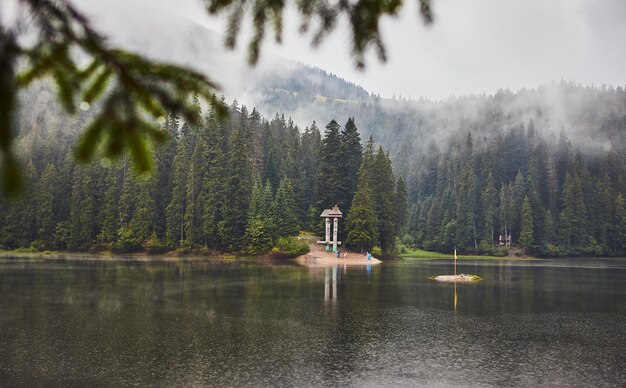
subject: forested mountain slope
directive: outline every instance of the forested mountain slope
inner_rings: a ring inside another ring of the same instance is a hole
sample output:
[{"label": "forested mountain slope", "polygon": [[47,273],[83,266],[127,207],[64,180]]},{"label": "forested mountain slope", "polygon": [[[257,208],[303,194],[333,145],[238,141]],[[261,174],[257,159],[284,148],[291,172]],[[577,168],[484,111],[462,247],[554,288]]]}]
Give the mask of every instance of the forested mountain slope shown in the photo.
[{"label": "forested mountain slope", "polygon": [[[402,181],[398,182],[398,194],[389,158],[381,146],[375,149],[371,138],[364,152],[360,135],[353,119],[349,118],[343,127],[333,119],[326,125],[323,139],[315,122],[302,131],[290,120],[279,114],[268,120],[257,111],[233,101],[226,121],[218,121],[216,112],[209,110],[196,125],[185,123],[170,114],[162,128],[169,140],[165,145],[153,147],[154,172],[147,176],[137,176],[126,157],[116,161],[98,157],[87,165],[79,165],[74,158],[75,145],[91,112],[82,112],[73,118],[61,113],[48,82],[40,82],[23,93],[17,121],[18,134],[15,143],[25,171],[27,190],[17,199],[0,198],[0,248],[60,249],[78,251],[99,250],[159,252],[173,249],[236,252],[250,254],[264,253],[283,238],[297,235],[301,229],[320,231],[322,210],[338,203],[356,231],[361,220],[350,211],[355,192],[364,185],[385,185],[369,194],[368,221],[373,227],[347,238],[351,228],[341,225],[340,238],[346,244],[365,249],[381,248],[381,253],[394,253],[396,237],[404,229],[398,220],[406,220],[406,195]],[[203,110],[194,99],[198,112]]]},{"label": "forested mountain slope", "polygon": [[[150,23],[150,14],[129,11],[101,18],[107,31],[113,31],[113,40],[156,58],[170,60],[207,71],[224,87],[224,93],[231,100],[238,97],[239,105],[256,106],[255,117],[266,116],[270,128],[290,128],[284,132],[266,132],[294,140],[296,131],[302,144],[310,134],[301,130],[317,122],[321,127],[335,119],[342,123],[352,116],[362,139],[372,136],[381,143],[393,162],[394,173],[405,181],[411,211],[404,240],[426,248],[448,251],[457,246],[460,250],[494,252],[500,235],[511,233],[514,242],[530,252],[543,255],[595,254],[623,254],[626,247],[624,204],[626,167],[626,92],[623,87],[581,86],[571,82],[558,82],[518,91],[502,90],[492,95],[451,97],[443,101],[392,99],[382,98],[325,71],[265,54],[268,58],[265,65],[250,69],[239,55],[225,52],[218,35],[190,21],[171,17],[166,34],[162,34],[162,16]],[[42,174],[50,161],[57,169],[68,163],[72,143],[82,131],[87,111],[72,118],[60,112],[48,87],[44,85],[25,91],[21,97],[22,112],[17,118],[20,130],[16,144],[29,170]],[[320,157],[319,152],[301,154],[288,147],[272,147],[267,150],[263,179],[269,179],[275,191],[285,175],[295,179],[293,163]],[[260,138],[248,138],[248,142],[256,151],[251,157],[257,168],[260,162]],[[303,218],[312,200],[301,193],[300,214]],[[224,150],[230,135],[223,135]],[[145,18],[139,23],[129,18]],[[131,7],[132,3],[116,2]]]}]

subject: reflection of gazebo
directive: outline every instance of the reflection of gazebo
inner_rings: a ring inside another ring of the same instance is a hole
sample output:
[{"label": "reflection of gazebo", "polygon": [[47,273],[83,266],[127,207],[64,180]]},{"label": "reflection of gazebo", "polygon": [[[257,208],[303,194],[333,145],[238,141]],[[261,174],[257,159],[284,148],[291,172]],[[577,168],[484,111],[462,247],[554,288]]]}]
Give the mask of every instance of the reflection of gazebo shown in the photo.
[{"label": "reflection of gazebo", "polygon": [[[332,244],[333,248],[333,252],[337,252],[337,246],[342,244],[340,241],[337,241],[338,237],[338,224],[339,218],[342,218],[342,213],[338,207],[336,203],[332,209],[325,209],[322,213],[320,217],[325,218],[325,241],[318,241],[318,244],[330,245]],[[331,240],[330,230],[331,230],[330,222],[331,217],[333,220],[333,239]]]}]

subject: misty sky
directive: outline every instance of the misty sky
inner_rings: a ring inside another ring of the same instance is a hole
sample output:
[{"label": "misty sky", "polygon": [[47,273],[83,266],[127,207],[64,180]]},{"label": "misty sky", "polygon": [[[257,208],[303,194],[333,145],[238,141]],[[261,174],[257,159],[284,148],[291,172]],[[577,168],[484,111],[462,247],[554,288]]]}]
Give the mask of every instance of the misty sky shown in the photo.
[{"label": "misty sky", "polygon": [[[270,39],[266,39],[263,52],[276,51],[283,56],[324,69],[365,87],[368,91],[386,96],[398,95],[439,99],[454,95],[493,93],[501,88],[519,89],[523,87],[534,88],[549,81],[573,80],[584,85],[626,85],[626,1],[620,0],[434,0],[435,24],[425,28],[418,17],[415,1],[408,0],[399,18],[383,20],[383,38],[387,44],[389,61],[381,65],[371,52],[365,72],[356,70],[350,55],[350,45],[345,22],[316,49],[310,48],[310,39],[297,33],[299,18],[291,10],[287,14],[282,46],[275,46]],[[223,20],[209,18],[203,10],[201,0],[135,0],[150,7],[158,6],[168,11],[183,15],[218,31],[224,31]],[[240,35],[239,47],[245,47],[249,37],[245,32]]]}]

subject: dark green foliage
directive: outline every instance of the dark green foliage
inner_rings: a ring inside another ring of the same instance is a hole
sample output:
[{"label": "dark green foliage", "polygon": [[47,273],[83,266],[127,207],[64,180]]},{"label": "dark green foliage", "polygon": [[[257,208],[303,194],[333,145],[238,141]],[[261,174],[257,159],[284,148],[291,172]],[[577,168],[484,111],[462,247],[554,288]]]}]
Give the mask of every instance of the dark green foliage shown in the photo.
[{"label": "dark green foliage", "polygon": [[408,213],[408,208],[406,186],[405,188],[404,180],[400,177],[397,181],[396,187],[396,191],[394,199],[394,203],[395,225],[395,234],[398,236],[404,236]]},{"label": "dark green foliage", "polygon": [[363,152],[360,136],[353,117],[348,120],[340,134],[341,143],[340,154],[341,154],[342,192],[341,198],[337,201],[344,207],[349,206],[356,191],[358,178],[358,172],[362,162]]},{"label": "dark green foliage", "polygon": [[289,236],[298,234],[300,227],[298,207],[296,202],[292,183],[290,179],[286,178],[281,181],[276,193],[274,204],[274,216],[277,236]]},{"label": "dark green foliage", "polygon": [[248,217],[245,235],[246,247],[247,253],[256,254],[264,252],[268,250],[272,247],[276,231],[276,226],[274,216],[274,204],[271,186],[269,180],[264,187],[257,179],[253,187],[248,212]]},{"label": "dark green foliage", "polygon": [[318,203],[318,209],[321,210],[327,208],[331,208],[334,204],[338,204],[340,208],[346,208],[349,204],[344,204],[339,202],[343,197],[343,166],[341,156],[341,140],[339,130],[341,126],[333,119],[326,127],[325,135],[322,144],[320,166],[320,171],[317,179]]},{"label": "dark green foliage", "polygon": [[349,211],[346,218],[347,240],[348,245],[359,249],[362,251],[365,249],[370,250],[377,242],[378,233],[377,232],[376,213],[374,208],[374,204],[371,191],[369,187],[369,180],[363,167],[359,175],[359,181],[356,192]]},{"label": "dark green foliage", "polygon": [[[218,249],[254,253],[266,252],[282,235],[296,234],[301,224],[314,230],[320,225],[320,211],[346,199],[348,175],[347,158],[359,152],[346,153],[347,131],[332,121],[323,142],[314,124],[301,135],[292,121],[278,114],[270,121],[233,102],[229,121],[220,122],[215,109],[210,109],[200,125],[181,121],[171,114],[162,127],[172,141],[154,149],[156,163],[153,177],[136,176],[130,155],[115,163],[106,158],[85,166],[77,166],[69,151],[90,114],[68,118],[52,103],[42,112],[20,111],[16,119],[20,134],[15,138],[29,189],[14,202],[0,197],[0,246],[8,248],[33,247],[40,249],[112,250],[150,250],[154,252],[181,246],[185,249]],[[389,155],[370,139],[365,145],[360,168],[366,173],[372,206],[350,208],[368,201],[362,199],[341,206],[348,226],[339,238],[359,249],[359,242],[375,241],[388,254],[394,254],[399,236],[424,248],[449,252],[453,250],[502,254],[506,249],[497,247],[498,235],[513,234],[513,245],[523,245],[533,254],[549,256],[572,255],[624,255],[626,223],[623,194],[626,190],[625,165],[619,130],[611,147],[590,153],[580,151],[563,133],[558,139],[542,135],[538,123],[513,127],[491,137],[465,135],[445,146],[434,146],[428,156],[393,164],[396,169],[411,169],[412,173],[399,179],[393,175]],[[26,105],[33,97],[48,94],[50,85],[40,83],[24,91]],[[359,228],[375,238],[365,239],[349,234]],[[352,218],[366,219],[363,227]],[[410,209],[410,218],[405,221],[406,208]],[[373,223],[368,211],[374,212]]]},{"label": "dark green foliage", "polygon": [[235,250],[243,245],[245,232],[248,216],[248,206],[252,191],[252,169],[249,151],[250,152],[246,139],[243,135],[243,128],[238,126],[234,129],[229,142],[229,151],[228,160],[226,166],[226,177],[224,191],[223,204],[221,208],[221,219],[218,225],[218,231],[220,238],[220,242],[222,247],[229,250]]},{"label": "dark green foliage", "polygon": [[104,196],[104,203],[102,213],[103,224],[98,238],[99,242],[102,246],[106,245],[111,246],[116,241],[120,218],[118,210],[118,200],[120,188],[120,171],[112,165],[108,170],[105,180],[105,184],[106,190]]},{"label": "dark green foliage", "polygon": [[[461,251],[495,252],[494,242],[501,236],[512,235],[512,244],[522,246],[527,252],[542,256],[591,255],[624,255],[623,240],[615,230],[620,224],[614,214],[626,188],[617,171],[626,172],[626,161],[614,148],[585,154],[572,145],[563,131],[558,139],[545,139],[532,121],[526,126],[511,127],[504,136],[494,136],[484,144],[478,145],[467,136],[463,142],[453,142],[442,152],[433,153],[432,160],[424,162],[429,168],[421,171],[414,180],[412,217],[409,223],[409,233],[415,237],[416,245],[427,249],[449,252],[456,246]],[[616,136],[613,146],[617,147],[623,141]]]},{"label": "dark green foliage", "polygon": [[[108,47],[105,38],[92,28],[87,18],[70,3],[45,0],[19,0],[29,11],[29,22],[36,26],[37,35],[21,40],[22,29],[8,29],[0,24],[0,129],[0,151],[2,155],[2,183],[6,191],[12,193],[22,186],[16,159],[11,148],[15,131],[13,118],[17,89],[27,86],[39,78],[48,77],[56,83],[58,100],[67,112],[75,114],[77,103],[82,110],[97,109],[96,113],[82,135],[76,148],[76,158],[86,162],[99,152],[110,158],[117,158],[128,152],[138,173],[152,171],[153,163],[150,143],[163,143],[168,135],[155,124],[155,120],[165,116],[167,112],[175,112],[184,116],[187,121],[199,121],[191,96],[200,96],[224,115],[225,107],[213,93],[217,86],[199,73],[180,67],[150,61],[136,54]],[[18,63],[23,71],[16,75],[14,69]],[[81,62],[86,62],[85,66],[79,65],[78,56]]]},{"label": "dark green foliage", "polygon": [[156,202],[155,201],[156,181],[153,177],[137,183],[136,203],[132,217],[128,226],[136,233],[137,240],[141,243],[148,240],[155,231],[154,227],[157,222]]},{"label": "dark green foliage", "polygon": [[492,249],[494,245],[495,224],[496,218],[497,194],[494,185],[493,174],[490,172],[487,178],[486,186],[482,193],[482,209],[484,216],[484,240]]},{"label": "dark green foliage", "polygon": [[[307,127],[302,135],[302,181],[303,193],[301,207],[306,213],[307,218],[306,227],[313,231],[319,220],[319,213],[316,206],[318,199],[318,188],[317,179],[320,167],[320,160],[322,145],[321,135],[314,121],[311,127]],[[315,216],[312,223],[309,215],[311,209]]]},{"label": "dark green foliage", "polygon": [[48,164],[39,182],[38,198],[36,207],[37,213],[38,238],[45,242],[48,248],[53,248],[52,244],[54,233],[56,227],[58,210],[56,205],[58,200],[58,172],[53,164]]},{"label": "dark green foliage", "polygon": [[74,173],[72,187],[71,208],[70,212],[71,238],[69,242],[69,248],[76,250],[86,250],[91,243],[91,228],[94,208],[93,203],[93,198],[90,194],[89,189],[91,186],[93,177],[89,174],[86,167],[76,167]]},{"label": "dark green foliage", "polygon": [[[317,30],[313,34],[312,41],[313,45],[318,45],[327,34],[334,29],[340,16],[346,17],[349,22],[352,41],[352,52],[357,67],[365,67],[364,56],[369,48],[374,48],[380,61],[386,61],[386,53],[379,27],[379,20],[385,16],[394,16],[399,12],[402,6],[402,1],[360,1],[353,3],[342,2],[330,3],[320,0],[310,0],[295,3],[296,8],[302,19],[300,27],[301,32],[308,32],[312,25],[317,26]],[[279,44],[282,38],[283,14],[286,2],[281,0],[256,0],[251,3],[247,3],[242,0],[208,0],[207,5],[208,11],[212,14],[228,14],[227,32],[225,42],[227,47],[234,48],[242,21],[247,13],[251,14],[253,30],[252,38],[248,45],[248,60],[252,65],[258,61],[260,53],[260,45],[264,38],[266,29],[268,25],[274,30],[274,40]],[[420,8],[419,12],[424,23],[429,25],[433,20],[433,14],[430,0],[419,0]]]},{"label": "dark green foliage", "polygon": [[390,159],[381,146],[375,155],[374,151],[373,137],[368,140],[358,174],[359,178],[356,193],[347,214],[346,225],[348,245],[361,249],[373,249],[376,245],[386,257],[395,255],[395,243],[404,226],[406,218],[406,194],[403,181],[399,179],[397,189],[392,171]]},{"label": "dark green foliage", "polygon": [[226,155],[224,151],[226,144],[224,125],[220,124],[215,113],[211,111],[207,119],[206,128],[206,148],[204,158],[205,165],[203,186],[202,191],[202,228],[204,239],[204,245],[215,247],[219,246],[219,241],[218,224],[220,220],[223,200],[225,181]]},{"label": "dark green foliage", "polygon": [[[36,35],[32,35],[32,29],[0,27],[0,151],[2,155],[2,181],[5,192],[15,194],[23,187],[19,164],[12,150],[12,142],[15,132],[12,116],[15,111],[17,90],[42,77],[48,77],[56,82],[58,99],[67,112],[74,113],[77,102],[84,111],[95,106],[98,110],[75,148],[78,160],[90,160],[100,148],[107,157],[116,158],[129,153],[136,169],[140,172],[151,171],[153,165],[150,142],[163,143],[167,133],[154,124],[154,120],[165,116],[167,111],[182,114],[188,122],[198,122],[198,97],[205,99],[222,117],[226,112],[226,106],[211,93],[217,86],[200,74],[184,68],[150,61],[136,54],[108,47],[105,38],[91,26],[88,19],[70,3],[47,0],[19,0],[20,5],[27,9],[30,24],[35,26]],[[313,37],[313,44],[317,45],[327,33],[333,30],[339,15],[344,14],[352,28],[352,52],[358,67],[364,67],[364,54],[373,46],[382,62],[387,58],[378,25],[381,17],[396,14],[402,6],[401,2],[361,1],[353,4],[343,3],[332,4],[316,0],[296,3],[296,8],[302,17],[301,32],[307,31],[314,20],[318,27]],[[281,0],[257,0],[249,5],[240,0],[213,1],[207,3],[208,12],[214,14],[228,14],[229,20],[225,45],[231,48],[235,46],[241,20],[248,11],[252,13],[253,36],[249,44],[249,62],[256,64],[268,22],[274,30],[274,37],[277,42],[281,40],[283,11],[287,3]],[[433,21],[433,15],[429,0],[420,0],[420,13],[425,24]],[[14,74],[17,64],[26,68],[18,75]],[[157,207],[162,210],[164,201],[157,199]],[[20,35],[29,33],[27,40]]]},{"label": "dark green foliage", "polygon": [[187,189],[189,166],[189,140],[185,135],[181,127],[181,133],[183,133],[178,140],[176,152],[172,166],[172,193],[171,200],[166,209],[166,218],[167,222],[166,237],[166,241],[169,246],[182,246],[185,241],[185,232],[187,196]]},{"label": "dark green foliage", "polygon": [[377,152],[371,160],[367,154],[363,162],[367,167],[370,163],[369,171],[365,173],[369,174],[369,184],[371,188],[374,205],[377,217],[377,228],[378,234],[377,241],[380,247],[385,254],[389,254],[392,252],[396,235],[395,232],[396,226],[395,191],[395,182],[389,157],[380,146]]},{"label": "dark green foliage", "polygon": [[275,246],[272,250],[275,253],[286,258],[289,257],[296,257],[308,253],[309,251],[308,243],[304,240],[299,240],[296,236],[280,237]]},{"label": "dark green foliage", "polygon": [[533,241],[533,217],[530,202],[527,196],[524,199],[521,210],[521,228],[519,242],[525,249],[525,250],[529,251]]}]

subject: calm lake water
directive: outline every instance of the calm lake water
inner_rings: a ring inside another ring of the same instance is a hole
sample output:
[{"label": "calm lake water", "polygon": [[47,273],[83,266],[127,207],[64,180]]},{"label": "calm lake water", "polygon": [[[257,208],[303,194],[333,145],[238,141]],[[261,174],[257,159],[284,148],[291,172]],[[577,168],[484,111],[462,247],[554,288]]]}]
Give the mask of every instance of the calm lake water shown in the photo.
[{"label": "calm lake water", "polygon": [[451,260],[407,260],[366,268],[311,269],[294,265],[265,266],[251,261],[151,262],[101,261],[22,261],[0,258],[0,386],[78,385],[83,386],[382,386],[626,386],[626,261],[622,259],[515,261],[462,261],[458,272],[478,274],[486,279],[479,284],[457,284],[455,312],[455,285],[432,282],[428,277],[453,272]]}]

